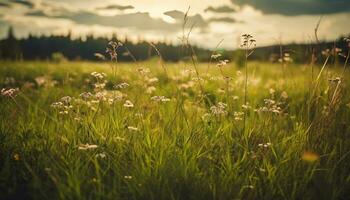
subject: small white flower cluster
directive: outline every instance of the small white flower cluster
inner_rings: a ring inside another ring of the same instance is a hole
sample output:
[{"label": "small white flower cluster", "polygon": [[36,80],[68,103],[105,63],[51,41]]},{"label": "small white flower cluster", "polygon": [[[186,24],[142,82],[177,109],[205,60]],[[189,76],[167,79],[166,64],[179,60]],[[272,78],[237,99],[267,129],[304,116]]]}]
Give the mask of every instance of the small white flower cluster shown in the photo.
[{"label": "small white flower cluster", "polygon": [[58,110],[59,112],[59,114],[66,115],[68,114],[71,109],[73,109],[73,107],[71,103],[73,98],[69,96],[65,96],[60,99],[60,101],[52,103],[51,106],[52,107]]},{"label": "small white flower cluster", "polygon": [[182,77],[191,76],[189,75],[195,74],[195,71],[192,69],[186,69],[184,70],[183,70],[180,72]]},{"label": "small white flower cluster", "polygon": [[252,107],[248,104],[250,103],[248,101],[247,103],[242,105],[241,107],[243,108],[241,109],[248,110]]},{"label": "small white flower cluster", "polygon": [[87,143],[88,144],[83,144],[78,147],[78,150],[87,150],[99,148],[98,147],[97,145],[91,145]]},{"label": "small white flower cluster", "polygon": [[106,78],[106,74],[104,73],[92,72],[91,75],[96,79],[96,83],[94,85],[94,90],[96,91],[100,91],[104,90],[105,87],[107,82],[105,79]]},{"label": "small white flower cluster", "polygon": [[53,86],[57,85],[58,82],[54,80],[51,80],[53,79],[49,76],[39,76],[34,79],[36,83],[39,87],[44,87],[48,88],[49,87],[55,87]]},{"label": "small white flower cluster", "polygon": [[289,53],[284,53],[282,56],[283,57],[278,59],[278,61],[281,63],[285,62],[289,63],[293,62],[293,59],[291,58]]},{"label": "small white flower cluster", "polygon": [[141,74],[139,75],[146,76],[150,73],[150,69],[149,68],[145,68],[141,67],[142,68],[138,68],[137,71]]},{"label": "small white flower cluster", "polygon": [[126,127],[128,128],[128,130],[132,131],[136,131],[140,130],[136,127],[130,126]]},{"label": "small white flower cluster", "polygon": [[211,57],[211,59],[213,59],[217,60],[218,64],[217,62],[217,67],[222,68],[220,67],[226,66],[229,61],[230,60],[224,59],[226,60],[219,59],[223,56],[219,53],[217,54],[213,54]]},{"label": "small white flower cluster", "polygon": [[113,87],[116,89],[124,89],[130,86],[128,83],[123,82],[123,83],[118,84]]},{"label": "small white flower cluster", "polygon": [[123,105],[124,107],[129,108],[133,108],[134,106],[134,105],[130,100],[126,100],[124,104]]},{"label": "small white flower cluster", "polygon": [[218,54],[215,54],[211,55],[212,60],[213,59],[217,59],[222,56],[219,52]]},{"label": "small white flower cluster", "polygon": [[106,76],[106,73],[101,72],[103,73],[93,72],[92,71],[91,76],[92,76],[96,78],[98,80],[104,80],[102,79],[106,78],[107,74]]},{"label": "small white flower cluster", "polygon": [[227,104],[220,102],[218,104],[210,107],[211,113],[216,116],[224,116],[228,114],[227,110],[226,112]]},{"label": "small white flower cluster", "polygon": [[229,61],[230,60],[219,60],[217,64],[218,67],[221,67],[226,66]]},{"label": "small white flower cluster", "polygon": [[150,98],[152,99],[151,100],[158,102],[169,102],[170,100],[171,99],[164,96],[154,96]]},{"label": "small white flower cluster", "polygon": [[274,101],[276,100],[270,99],[264,99],[265,106],[261,107],[257,109],[255,109],[255,111],[260,113],[261,112],[269,112],[277,114],[279,114],[283,113],[283,109],[279,106],[283,103],[279,102]]},{"label": "small white flower cluster", "polygon": [[153,85],[155,84],[160,81],[159,80],[157,77],[151,77],[150,74],[150,69],[148,68],[138,68],[138,71],[142,78],[143,79],[142,86],[143,87],[145,88],[147,94],[152,94],[156,91],[156,87]]},{"label": "small white flower cluster", "polygon": [[234,120],[238,121],[242,121],[243,120],[244,112],[234,112]]},{"label": "small white flower cluster", "polygon": [[2,90],[1,88],[1,95],[7,97],[13,98],[18,95],[19,89],[17,88],[13,88],[7,89],[3,88]]},{"label": "small white flower cluster", "polygon": [[257,147],[266,148],[267,148],[271,146],[271,143],[262,143],[257,145],[259,146]]}]

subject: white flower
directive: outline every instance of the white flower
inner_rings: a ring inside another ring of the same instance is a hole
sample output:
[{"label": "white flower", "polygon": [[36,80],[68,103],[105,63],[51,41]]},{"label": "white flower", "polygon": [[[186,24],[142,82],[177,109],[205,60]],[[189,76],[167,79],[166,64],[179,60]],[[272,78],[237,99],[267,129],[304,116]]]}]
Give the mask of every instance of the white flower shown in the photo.
[{"label": "white flower", "polygon": [[96,145],[91,145],[87,143],[88,144],[83,144],[78,147],[79,150],[84,150],[95,149],[99,147]]},{"label": "white flower", "polygon": [[287,99],[288,97],[288,96],[287,92],[283,91],[281,94],[281,96],[283,99]]},{"label": "white flower", "polygon": [[104,79],[106,76],[106,74],[104,73],[92,72],[91,75],[95,77],[97,79]]},{"label": "white flower", "polygon": [[126,100],[123,106],[129,108],[135,107],[134,106],[134,105],[130,100]]},{"label": "white flower", "polygon": [[157,82],[158,82],[158,78],[157,77],[153,77],[155,78],[148,79],[148,83],[151,84]]},{"label": "white flower", "polygon": [[244,112],[234,112],[234,119],[237,121],[242,121],[243,120]]},{"label": "white flower", "polygon": [[222,56],[219,52],[218,54],[214,54],[210,57],[213,59],[216,59]]},{"label": "white flower", "polygon": [[227,115],[228,112],[226,110],[227,104],[220,102],[215,106],[212,106],[210,109],[212,113],[213,114],[217,116],[223,115]]},{"label": "white flower", "polygon": [[1,91],[1,95],[6,97],[10,97],[12,98],[16,96],[19,90],[18,88],[13,88],[7,89],[3,88]]},{"label": "white flower", "polygon": [[129,84],[124,82],[122,83],[121,83],[117,85],[114,86],[114,88],[119,89],[117,88],[123,89],[129,87]]},{"label": "white flower", "polygon": [[126,127],[131,131],[137,131],[140,130],[136,127],[130,126]]},{"label": "white flower", "polygon": [[100,153],[95,156],[97,158],[102,158],[102,159],[106,158],[106,154],[104,153]]},{"label": "white flower", "polygon": [[153,86],[149,86],[151,87],[147,87],[146,92],[147,94],[151,94],[156,91],[156,88]]},{"label": "white flower", "polygon": [[151,100],[159,102],[166,102],[170,101],[170,99],[164,96],[155,96],[151,97]]},{"label": "white flower", "polygon": [[93,96],[90,92],[84,92],[79,95],[83,100],[87,100]]}]

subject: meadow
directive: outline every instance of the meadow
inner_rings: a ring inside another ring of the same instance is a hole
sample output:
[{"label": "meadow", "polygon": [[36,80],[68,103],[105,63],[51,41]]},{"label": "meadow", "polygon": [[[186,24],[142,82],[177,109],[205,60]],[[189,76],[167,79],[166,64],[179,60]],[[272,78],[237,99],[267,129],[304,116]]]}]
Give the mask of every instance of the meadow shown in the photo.
[{"label": "meadow", "polygon": [[91,62],[0,61],[0,91],[0,199],[345,199],[350,198],[350,115],[349,72],[343,70],[342,66],[336,67],[329,61],[325,65],[315,66],[287,63],[247,62],[247,75],[245,69],[225,60],[220,60],[220,55],[214,55],[212,63],[195,63],[189,62],[163,63],[156,59],[144,62],[127,63]]}]

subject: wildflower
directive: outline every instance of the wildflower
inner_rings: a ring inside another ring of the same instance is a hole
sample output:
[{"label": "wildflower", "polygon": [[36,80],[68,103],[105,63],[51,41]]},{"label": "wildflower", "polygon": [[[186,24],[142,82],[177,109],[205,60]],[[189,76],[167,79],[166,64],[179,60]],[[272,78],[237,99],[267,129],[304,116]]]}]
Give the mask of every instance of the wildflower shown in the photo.
[{"label": "wildflower", "polygon": [[263,144],[258,144],[258,148],[259,147],[267,148],[271,146],[271,143],[261,143]]},{"label": "wildflower", "polygon": [[106,60],[106,57],[100,53],[95,53],[94,56],[99,59],[104,60]]},{"label": "wildflower", "polygon": [[226,115],[227,115],[228,112],[226,110],[227,104],[220,102],[215,106],[212,106],[210,109],[212,113],[213,114],[217,116]]},{"label": "wildflower", "polygon": [[101,80],[105,78],[106,76],[106,74],[104,73],[93,72],[90,74],[96,78],[96,79]]},{"label": "wildflower", "polygon": [[150,74],[150,69],[148,68],[138,68],[137,70],[140,74],[144,76],[148,74],[149,72]]},{"label": "wildflower", "polygon": [[2,96],[14,98],[16,95],[17,97],[17,93],[19,92],[19,89],[17,88],[13,88],[7,89],[3,88],[2,90],[1,88],[1,94]]},{"label": "wildflower", "polygon": [[94,89],[97,91],[103,90],[104,89],[106,85],[106,81],[98,83],[96,83],[94,85]]},{"label": "wildflower", "polygon": [[64,104],[69,104],[71,102],[72,98],[73,97],[67,96],[61,98],[61,102],[66,103]]},{"label": "wildflower", "polygon": [[152,78],[148,79],[148,83],[151,84],[159,81],[157,77]]},{"label": "wildflower", "polygon": [[182,70],[181,73],[182,76],[187,76],[188,75],[195,74],[195,71],[192,69],[185,69],[187,70]]},{"label": "wildflower", "polygon": [[106,154],[104,153],[100,153],[95,156],[97,158],[102,158],[102,159],[106,158]]},{"label": "wildflower", "polygon": [[247,110],[251,108],[251,107],[247,101],[247,104],[243,104],[242,107],[243,109]]},{"label": "wildflower", "polygon": [[117,88],[123,89],[129,87],[129,84],[124,82],[122,83],[121,83],[117,85],[114,86],[114,88],[119,89]]},{"label": "wildflower", "polygon": [[232,97],[234,101],[238,100],[240,98],[238,96],[234,96]]},{"label": "wildflower", "polygon": [[217,65],[219,67],[221,67],[226,66],[229,61],[227,60],[220,60]]},{"label": "wildflower", "polygon": [[202,117],[201,117],[203,121],[208,122],[210,118],[210,114],[208,113],[204,113],[206,114],[202,115]]},{"label": "wildflower", "polygon": [[123,106],[129,108],[135,107],[134,106],[134,105],[130,100],[126,100]]},{"label": "wildflower", "polygon": [[336,78],[332,78],[327,81],[335,83],[340,83],[341,82],[341,78],[339,77],[334,77]]},{"label": "wildflower", "polygon": [[170,101],[170,99],[164,96],[155,96],[151,97],[151,100],[158,102],[166,102]]},{"label": "wildflower", "polygon": [[83,144],[78,147],[79,150],[84,150],[95,149],[99,147],[96,145],[91,145],[87,143],[88,144]]},{"label": "wildflower", "polygon": [[204,79],[200,77],[194,77],[193,76],[192,81],[197,81],[195,82],[201,81]]},{"label": "wildflower", "polygon": [[131,131],[137,131],[140,130],[136,127],[130,126],[126,127]]},{"label": "wildflower", "polygon": [[147,94],[151,94],[156,91],[156,88],[153,86],[149,86],[151,87],[147,87],[146,92]]},{"label": "wildflower", "polygon": [[91,98],[93,95],[89,92],[84,92],[79,95],[83,100],[87,100]]},{"label": "wildflower", "polygon": [[237,121],[242,121],[243,120],[244,112],[234,112],[234,119]]},{"label": "wildflower", "polygon": [[281,94],[281,98],[286,99],[288,98],[288,96],[287,92],[283,91]]},{"label": "wildflower", "polygon": [[106,53],[108,53],[112,62],[114,60],[117,61],[117,49],[122,46],[124,45],[120,42],[110,41],[108,44],[108,45],[106,49]]},{"label": "wildflower", "polygon": [[222,55],[218,53],[219,54],[215,54],[211,55],[212,60],[213,59],[216,59],[222,56]]}]

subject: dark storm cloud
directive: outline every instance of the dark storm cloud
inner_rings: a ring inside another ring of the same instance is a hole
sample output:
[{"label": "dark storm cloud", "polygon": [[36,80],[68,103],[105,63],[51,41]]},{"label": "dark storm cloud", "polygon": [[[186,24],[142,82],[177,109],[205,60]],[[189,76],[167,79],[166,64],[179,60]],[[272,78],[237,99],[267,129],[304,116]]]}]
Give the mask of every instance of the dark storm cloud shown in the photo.
[{"label": "dark storm cloud", "polygon": [[124,5],[107,5],[109,6],[95,8],[98,10],[123,10],[134,9],[134,7],[130,5],[122,6]]},{"label": "dark storm cloud", "polygon": [[10,0],[9,2],[16,4],[19,4],[25,6],[29,8],[34,8],[35,5],[33,5],[35,4],[29,1],[23,0]]},{"label": "dark storm cloud", "polygon": [[[190,25],[195,25],[195,27],[198,27],[203,28],[208,26],[208,24],[203,18],[200,14],[197,14],[193,16],[188,16],[187,21],[188,19],[187,23]],[[176,10],[171,10],[173,11],[168,11],[163,14],[169,16],[172,18],[176,20],[176,22],[180,24],[183,23],[184,18],[185,14],[186,13]]]},{"label": "dark storm cloud", "polygon": [[290,16],[301,15],[311,15],[328,14],[344,12],[350,12],[350,0],[231,0],[232,3],[240,6],[249,5],[267,14],[278,14]]},{"label": "dark storm cloud", "polygon": [[224,6],[214,7],[210,6],[204,10],[206,11],[204,12],[208,12],[208,11],[216,13],[231,13],[236,11],[235,9],[228,6]]}]

